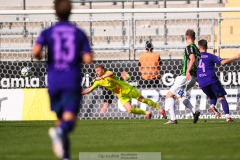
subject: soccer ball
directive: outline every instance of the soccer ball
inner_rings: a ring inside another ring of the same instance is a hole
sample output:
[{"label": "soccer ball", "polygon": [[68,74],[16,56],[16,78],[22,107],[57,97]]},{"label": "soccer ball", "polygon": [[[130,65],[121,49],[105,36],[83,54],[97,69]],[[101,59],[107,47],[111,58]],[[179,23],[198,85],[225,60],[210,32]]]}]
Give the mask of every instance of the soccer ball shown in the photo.
[{"label": "soccer ball", "polygon": [[31,71],[30,67],[25,67],[23,68],[22,68],[21,72],[21,76],[24,77],[29,77],[31,75]]}]

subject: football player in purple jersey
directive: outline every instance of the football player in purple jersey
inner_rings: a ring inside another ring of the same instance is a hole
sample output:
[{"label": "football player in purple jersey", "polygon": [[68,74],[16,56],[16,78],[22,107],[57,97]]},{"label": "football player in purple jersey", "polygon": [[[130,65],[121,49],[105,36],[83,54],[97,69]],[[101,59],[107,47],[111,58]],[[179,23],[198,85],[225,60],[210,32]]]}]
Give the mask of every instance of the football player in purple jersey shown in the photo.
[{"label": "football player in purple jersey", "polygon": [[228,122],[232,122],[233,120],[229,114],[229,106],[227,101],[225,97],[227,94],[221,83],[216,75],[215,70],[215,64],[219,66],[227,64],[239,59],[240,59],[240,54],[238,54],[232,58],[225,59],[223,60],[213,54],[207,52],[208,46],[207,41],[203,39],[198,42],[198,47],[201,54],[201,58],[199,62],[197,73],[197,80],[199,85],[202,90],[210,99],[210,110],[219,117],[220,117],[220,113],[218,111],[215,107],[217,100],[221,102],[223,110],[225,114],[227,123]]},{"label": "football player in purple jersey", "polygon": [[81,96],[79,93],[81,92],[81,69],[80,65],[82,62],[88,64],[92,62],[92,56],[90,46],[87,37],[83,31],[68,21],[71,13],[71,8],[72,8],[70,0],[55,0],[54,9],[56,10],[56,14],[59,20],[56,24],[42,31],[36,42],[36,43],[32,51],[33,58],[41,59],[43,56],[42,50],[45,45],[47,48],[47,57],[48,91],[50,98],[51,108],[56,114],[58,119],[56,128],[49,128],[49,134],[52,140],[53,146],[53,150],[56,156],[65,160],[70,159],[70,151],[69,134],[74,128],[77,115],[79,111]]}]

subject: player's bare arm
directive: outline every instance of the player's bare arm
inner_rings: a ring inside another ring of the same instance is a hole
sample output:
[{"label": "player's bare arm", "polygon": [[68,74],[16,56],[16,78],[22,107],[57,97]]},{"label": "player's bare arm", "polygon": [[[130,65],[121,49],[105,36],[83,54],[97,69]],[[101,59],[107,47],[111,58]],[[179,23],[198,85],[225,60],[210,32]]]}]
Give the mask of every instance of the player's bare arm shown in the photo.
[{"label": "player's bare arm", "polygon": [[190,54],[189,58],[190,60],[189,59],[189,64],[186,72],[186,76],[187,80],[191,80],[191,76],[190,72],[193,67],[196,60],[195,56],[193,55],[195,54]]},{"label": "player's bare arm", "polygon": [[122,71],[124,72],[121,72],[121,76],[125,82],[126,81],[130,78],[130,76],[126,71]]},{"label": "player's bare arm", "polygon": [[236,60],[240,59],[240,54],[237,54],[237,55],[231,58],[225,59],[221,61],[221,65],[224,65],[232,62]]},{"label": "player's bare arm", "polygon": [[93,91],[93,89],[92,88],[88,88],[86,89],[80,93],[82,94],[80,95],[84,95],[89,93]]},{"label": "player's bare arm", "polygon": [[39,60],[42,59],[43,55],[42,48],[42,46],[38,44],[37,44],[33,47],[32,51],[32,55],[34,59],[35,58]]}]

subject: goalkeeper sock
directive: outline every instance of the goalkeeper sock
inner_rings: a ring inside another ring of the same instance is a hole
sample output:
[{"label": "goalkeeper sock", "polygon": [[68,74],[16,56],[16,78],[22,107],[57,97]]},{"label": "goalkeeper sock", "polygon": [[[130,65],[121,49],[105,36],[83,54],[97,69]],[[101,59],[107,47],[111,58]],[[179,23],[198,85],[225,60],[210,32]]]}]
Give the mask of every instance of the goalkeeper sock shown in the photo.
[{"label": "goalkeeper sock", "polygon": [[157,109],[161,108],[154,102],[150,99],[146,98],[145,98],[141,101],[144,103],[148,104],[148,105],[153,107]]},{"label": "goalkeeper sock", "polygon": [[142,110],[138,108],[132,108],[130,111],[130,113],[137,114],[142,114],[146,115],[146,111]]},{"label": "goalkeeper sock", "polygon": [[221,102],[222,103],[222,107],[224,111],[225,114],[229,114],[229,106],[227,101],[225,100],[227,99],[222,99]]}]

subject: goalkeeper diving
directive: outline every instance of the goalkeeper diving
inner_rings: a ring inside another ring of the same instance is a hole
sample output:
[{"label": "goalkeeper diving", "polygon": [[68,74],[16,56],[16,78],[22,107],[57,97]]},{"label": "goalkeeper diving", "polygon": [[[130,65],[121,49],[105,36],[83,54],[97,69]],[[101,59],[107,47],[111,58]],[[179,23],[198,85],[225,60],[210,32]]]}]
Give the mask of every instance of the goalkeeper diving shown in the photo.
[{"label": "goalkeeper diving", "polygon": [[160,110],[160,114],[166,119],[166,115],[165,110],[158,105],[150,99],[143,97],[139,91],[135,88],[129,84],[121,80],[120,81],[116,75],[111,71],[105,71],[103,65],[95,65],[95,70],[97,77],[94,82],[92,86],[86,89],[82,92],[81,93],[82,95],[90,93],[92,91],[98,87],[101,86],[114,93],[119,99],[124,108],[130,113],[136,114],[140,114],[145,115],[146,119],[151,119],[152,113],[153,112],[147,112],[138,108],[133,108],[131,105],[131,99],[134,98],[143,103],[147,104],[152,107]]}]

